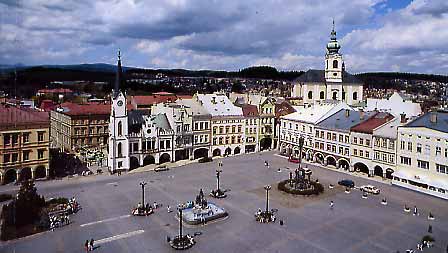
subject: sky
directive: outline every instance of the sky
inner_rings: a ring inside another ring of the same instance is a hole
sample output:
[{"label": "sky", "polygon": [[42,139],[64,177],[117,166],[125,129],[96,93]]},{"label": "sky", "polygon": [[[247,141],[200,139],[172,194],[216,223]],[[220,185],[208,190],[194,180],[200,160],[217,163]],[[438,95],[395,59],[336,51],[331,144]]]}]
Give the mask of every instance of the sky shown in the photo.
[{"label": "sky", "polygon": [[123,65],[148,68],[169,68],[235,70],[258,65],[269,65],[281,70],[323,69],[326,42],[328,42],[334,18],[338,39],[348,72],[354,73],[380,71],[393,71],[444,74],[448,74],[448,0],[442,0],[227,0],[30,0],[0,0],[0,64],[19,64],[32,65],[55,64],[104,63],[116,64],[117,50],[121,50]]}]

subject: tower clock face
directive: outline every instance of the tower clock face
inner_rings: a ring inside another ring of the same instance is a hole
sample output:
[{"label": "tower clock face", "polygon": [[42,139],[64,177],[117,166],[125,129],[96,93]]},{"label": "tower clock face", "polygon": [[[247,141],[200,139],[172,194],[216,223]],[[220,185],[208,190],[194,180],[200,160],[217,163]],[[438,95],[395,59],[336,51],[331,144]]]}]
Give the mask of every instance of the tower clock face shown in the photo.
[{"label": "tower clock face", "polygon": [[123,102],[121,100],[117,102],[118,107],[119,106],[122,106],[123,104]]}]

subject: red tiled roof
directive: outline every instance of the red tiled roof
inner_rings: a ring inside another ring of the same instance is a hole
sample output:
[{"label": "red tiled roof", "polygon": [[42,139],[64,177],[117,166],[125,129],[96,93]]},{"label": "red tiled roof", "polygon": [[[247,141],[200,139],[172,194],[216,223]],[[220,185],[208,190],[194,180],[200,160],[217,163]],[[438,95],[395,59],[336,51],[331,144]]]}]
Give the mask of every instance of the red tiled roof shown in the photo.
[{"label": "red tiled roof", "polygon": [[51,100],[43,100],[41,103],[39,108],[44,111],[47,112],[53,110],[55,107],[56,109],[56,104]]},{"label": "red tiled roof", "polygon": [[155,92],[157,93],[153,93],[153,95],[162,95],[160,96],[173,95],[174,97],[175,94],[167,92]]},{"label": "red tiled roof", "polygon": [[0,127],[26,125],[49,124],[49,114],[46,112],[42,112],[27,108],[11,106],[0,105]]},{"label": "red tiled roof", "polygon": [[167,102],[173,102],[177,100],[177,96],[173,94],[169,95],[162,95],[152,94],[154,95],[142,96],[133,96],[132,98],[135,104],[140,105],[150,105]]},{"label": "red tiled roof", "polygon": [[58,88],[54,89],[40,89],[39,88],[38,93],[70,93],[74,92],[70,89],[64,88]]},{"label": "red tiled roof", "polygon": [[375,114],[368,119],[354,126],[350,129],[351,131],[356,132],[371,134],[373,133],[373,130],[391,120],[395,117],[389,113],[380,112]]},{"label": "red tiled roof", "polygon": [[254,117],[259,115],[258,111],[257,106],[253,105],[245,104],[242,106],[243,115],[247,117],[248,116]]},{"label": "red tiled roof", "polygon": [[194,97],[191,95],[177,95],[177,98],[180,99],[191,99]]},{"label": "red tiled roof", "polygon": [[101,103],[94,103],[78,104],[70,102],[65,102],[67,103],[62,103],[59,107],[63,108],[64,110],[63,114],[75,116],[76,114],[77,116],[84,115],[110,115],[111,110],[111,106],[109,103],[105,104]]}]

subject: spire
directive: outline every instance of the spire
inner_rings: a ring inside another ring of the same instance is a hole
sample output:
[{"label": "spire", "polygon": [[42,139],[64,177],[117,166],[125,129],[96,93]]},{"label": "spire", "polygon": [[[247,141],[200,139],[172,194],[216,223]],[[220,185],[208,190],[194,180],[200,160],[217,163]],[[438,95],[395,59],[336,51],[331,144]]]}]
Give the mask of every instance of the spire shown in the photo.
[{"label": "spire", "polygon": [[123,81],[122,78],[122,74],[121,57],[121,53],[119,49],[118,51],[118,59],[116,75],[115,83],[113,92],[115,98],[118,94],[120,89],[120,84],[121,86]]},{"label": "spire", "polygon": [[332,29],[331,33],[330,40],[327,44],[327,52],[330,54],[338,53],[340,46],[338,42],[336,37],[335,24],[334,20],[333,18],[332,25]]},{"label": "spire", "polygon": [[336,41],[336,37],[335,24],[334,18],[333,17],[332,24],[331,39],[332,41]]}]

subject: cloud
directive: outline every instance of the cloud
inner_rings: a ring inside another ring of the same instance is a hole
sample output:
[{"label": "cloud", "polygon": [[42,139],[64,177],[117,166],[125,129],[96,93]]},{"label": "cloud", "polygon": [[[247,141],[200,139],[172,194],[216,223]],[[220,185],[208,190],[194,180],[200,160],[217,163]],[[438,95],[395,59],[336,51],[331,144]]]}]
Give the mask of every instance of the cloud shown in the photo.
[{"label": "cloud", "polygon": [[225,1],[211,0],[154,0],[150,1],[134,0],[26,0],[12,1],[0,0],[0,32],[2,36],[0,51],[0,64],[13,64],[17,62],[28,64],[99,62],[116,63],[116,49],[121,48],[125,65],[164,68],[217,69],[236,70],[252,65],[272,65],[280,69],[305,70],[311,68],[323,69],[325,49],[331,28],[331,22],[334,17],[347,68],[350,72],[402,70],[407,71],[444,73],[448,72],[447,48],[444,44],[448,39],[448,3],[443,0],[415,0],[398,9],[385,0],[263,0],[229,0]]}]

